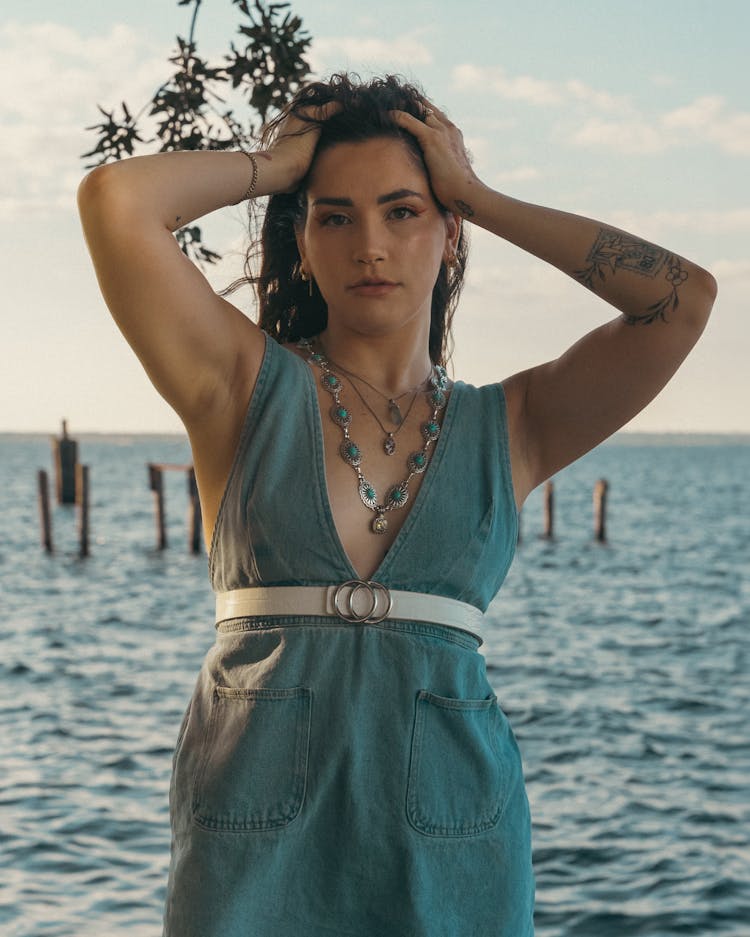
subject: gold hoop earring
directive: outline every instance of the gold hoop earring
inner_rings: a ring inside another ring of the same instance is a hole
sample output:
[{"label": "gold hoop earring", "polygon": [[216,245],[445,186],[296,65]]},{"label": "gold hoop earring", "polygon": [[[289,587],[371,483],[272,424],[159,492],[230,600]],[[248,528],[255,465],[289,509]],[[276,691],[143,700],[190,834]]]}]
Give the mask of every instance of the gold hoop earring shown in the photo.
[{"label": "gold hoop earring", "polygon": [[313,295],[313,290],[312,277],[305,271],[304,267],[300,267],[300,279],[304,282],[308,282],[308,294],[311,299]]}]

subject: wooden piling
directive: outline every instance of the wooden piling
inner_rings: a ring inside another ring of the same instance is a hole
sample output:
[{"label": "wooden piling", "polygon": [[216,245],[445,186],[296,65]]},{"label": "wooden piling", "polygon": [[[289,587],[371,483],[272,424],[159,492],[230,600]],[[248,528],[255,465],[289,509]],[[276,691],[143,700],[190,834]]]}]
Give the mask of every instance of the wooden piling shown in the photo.
[{"label": "wooden piling", "polygon": [[48,475],[46,470],[40,469],[38,472],[38,499],[40,515],[41,535],[42,545],[47,553],[52,553],[53,549],[51,519],[49,504],[49,492]]},{"label": "wooden piling", "polygon": [[77,493],[78,515],[79,557],[89,557],[89,466],[78,463],[76,469],[75,485]]},{"label": "wooden piling", "polygon": [[150,489],[154,492],[156,512],[157,536],[157,549],[165,549],[167,546],[167,541],[163,484],[163,471],[160,465],[148,463]]},{"label": "wooden piling", "polygon": [[189,512],[189,543],[190,551],[194,554],[198,554],[201,549],[202,515],[197,483],[194,468],[191,464],[187,471],[187,478],[188,492],[190,501]]},{"label": "wooden piling", "polygon": [[599,479],[595,484],[593,496],[594,506],[594,529],[595,539],[599,542],[606,542],[606,510],[608,489],[609,485],[606,479]]},{"label": "wooden piling", "polygon": [[78,458],[78,445],[77,441],[69,437],[67,431],[67,420],[63,419],[62,424],[62,437],[52,440],[56,475],[56,495],[58,504],[76,504],[76,466]]},{"label": "wooden piling", "polygon": [[545,484],[543,495],[544,513],[544,530],[543,537],[547,539],[552,539],[554,530],[554,481],[548,480]]}]

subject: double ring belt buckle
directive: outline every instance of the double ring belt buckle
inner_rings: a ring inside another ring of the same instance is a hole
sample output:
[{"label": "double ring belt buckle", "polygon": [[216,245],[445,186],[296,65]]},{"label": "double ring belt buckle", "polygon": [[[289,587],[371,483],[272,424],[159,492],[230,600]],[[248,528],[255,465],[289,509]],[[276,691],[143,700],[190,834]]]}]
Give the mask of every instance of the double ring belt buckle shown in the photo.
[{"label": "double ring belt buckle", "polygon": [[[379,582],[356,579],[351,579],[337,586],[334,595],[334,607],[339,617],[351,623],[377,623],[383,621],[389,614],[392,608],[393,601],[388,588]],[[369,606],[364,614],[358,613],[354,606],[355,598],[360,591],[366,592],[369,596]],[[376,614],[380,594],[387,606],[383,614]],[[342,611],[341,604],[346,598],[346,607]],[[348,588],[348,597],[346,594]]]}]

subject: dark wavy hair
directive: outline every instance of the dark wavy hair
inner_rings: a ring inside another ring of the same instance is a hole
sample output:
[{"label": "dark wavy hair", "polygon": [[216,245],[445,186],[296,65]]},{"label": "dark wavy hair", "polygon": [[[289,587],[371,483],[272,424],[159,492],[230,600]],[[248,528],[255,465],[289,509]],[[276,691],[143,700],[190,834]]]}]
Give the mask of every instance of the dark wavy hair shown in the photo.
[{"label": "dark wavy hair", "polygon": [[[275,194],[268,199],[259,239],[253,237],[245,258],[245,276],[235,281],[220,294],[225,295],[246,282],[257,288],[260,327],[279,342],[291,342],[320,333],[327,326],[327,306],[315,283],[309,296],[309,283],[300,277],[300,260],[295,233],[305,221],[307,208],[306,191],[309,172],[296,191],[288,194]],[[272,145],[282,120],[290,111],[303,120],[312,121],[299,110],[335,101],[342,105],[341,111],[323,122],[315,155],[339,143],[360,142],[380,138],[392,138],[402,141],[410,150],[429,178],[420,147],[415,137],[397,125],[388,111],[398,109],[424,120],[429,101],[418,88],[392,75],[363,82],[355,75],[335,74],[326,81],[314,82],[302,87],[281,113],[263,128],[260,143],[265,150]],[[450,270],[443,261],[432,294],[429,353],[433,363],[446,365],[452,351],[451,324],[461,289],[468,255],[468,240],[462,224],[454,266]],[[433,194],[438,207],[445,215],[448,211]],[[252,269],[259,261],[260,270],[255,274]],[[252,218],[255,203],[248,203]]]}]

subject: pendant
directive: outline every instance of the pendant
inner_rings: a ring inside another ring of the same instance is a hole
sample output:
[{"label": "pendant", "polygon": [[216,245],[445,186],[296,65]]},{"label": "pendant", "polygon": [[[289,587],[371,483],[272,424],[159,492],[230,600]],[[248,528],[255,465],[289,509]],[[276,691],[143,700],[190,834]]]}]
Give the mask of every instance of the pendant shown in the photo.
[{"label": "pendant", "polygon": [[387,455],[391,455],[395,452],[396,448],[396,443],[392,433],[388,433],[388,435],[383,444],[384,451]]},{"label": "pendant", "polygon": [[411,453],[409,457],[408,466],[411,472],[417,474],[423,473],[427,465],[428,459],[426,450],[425,449]]},{"label": "pendant", "polygon": [[404,506],[408,500],[408,489],[406,483],[402,482],[390,488],[386,495],[385,503],[392,508],[399,508]]},{"label": "pendant", "polygon": [[372,531],[377,534],[384,534],[387,530],[388,522],[386,518],[383,514],[378,514],[373,520],[371,527]]},{"label": "pendant", "polygon": [[326,390],[335,395],[335,393],[341,389],[341,382],[332,372],[325,372],[322,377],[321,380],[322,385]]},{"label": "pendant", "polygon": [[444,392],[441,389],[437,388],[429,395],[429,399],[433,406],[437,410],[442,409],[446,402],[446,397]]},{"label": "pendant", "polygon": [[351,413],[347,408],[342,405],[335,403],[329,412],[332,421],[342,428],[348,427],[351,422]]},{"label": "pendant", "polygon": [[440,426],[434,418],[427,422],[423,423],[421,427],[422,434],[425,441],[436,441],[440,433]]},{"label": "pendant", "polygon": [[359,485],[359,495],[365,506],[371,509],[375,509],[377,506],[377,494],[375,488],[363,477],[361,477]]},{"label": "pendant", "polygon": [[361,452],[358,446],[350,439],[345,439],[342,443],[339,450],[341,456],[350,466],[355,467],[359,466],[361,462]]},{"label": "pendant", "polygon": [[389,399],[389,410],[391,421],[399,427],[403,421],[403,416],[397,402],[393,399]]}]

